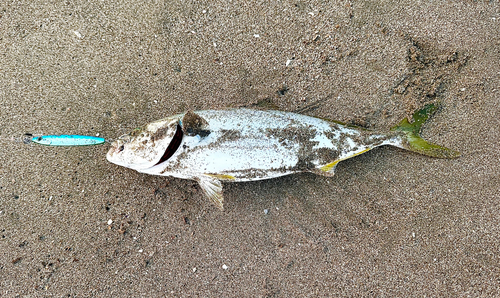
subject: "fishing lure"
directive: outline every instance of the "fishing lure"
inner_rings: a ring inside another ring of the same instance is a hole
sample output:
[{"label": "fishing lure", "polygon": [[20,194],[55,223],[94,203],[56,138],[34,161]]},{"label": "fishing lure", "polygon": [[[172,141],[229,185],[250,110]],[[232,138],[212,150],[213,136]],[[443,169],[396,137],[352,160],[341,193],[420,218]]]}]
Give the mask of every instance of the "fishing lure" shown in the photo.
[{"label": "fishing lure", "polygon": [[49,135],[45,136],[35,136],[31,137],[31,142],[43,145],[50,146],[86,146],[103,144],[106,140],[104,138],[91,136],[75,135]]}]

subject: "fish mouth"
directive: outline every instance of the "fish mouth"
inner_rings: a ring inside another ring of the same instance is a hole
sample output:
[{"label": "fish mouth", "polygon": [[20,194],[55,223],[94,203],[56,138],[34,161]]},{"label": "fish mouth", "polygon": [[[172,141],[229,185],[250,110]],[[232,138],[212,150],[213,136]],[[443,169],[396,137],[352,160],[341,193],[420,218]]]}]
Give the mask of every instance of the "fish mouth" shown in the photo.
[{"label": "fish mouth", "polygon": [[123,149],[124,144],[120,140],[116,140],[111,143],[111,147],[107,153],[108,159],[115,153],[118,153],[124,150]]},{"label": "fish mouth", "polygon": [[130,142],[130,135],[126,134],[121,136],[112,142],[111,143],[111,147],[109,151],[108,150],[108,155],[112,155],[114,153],[119,153],[123,151],[124,149],[124,145],[129,142]]},{"label": "fish mouth", "polygon": [[156,166],[166,161],[171,157],[172,157],[179,147],[183,139],[183,135],[184,135],[181,125],[177,124],[176,132],[167,148],[164,153],[160,159],[154,166]]},{"label": "fish mouth", "polygon": [[110,162],[121,165],[125,165],[121,163],[115,158],[115,154],[117,154],[124,150],[124,142],[120,140],[116,140],[111,143],[111,147],[108,151],[106,155],[107,160]]}]

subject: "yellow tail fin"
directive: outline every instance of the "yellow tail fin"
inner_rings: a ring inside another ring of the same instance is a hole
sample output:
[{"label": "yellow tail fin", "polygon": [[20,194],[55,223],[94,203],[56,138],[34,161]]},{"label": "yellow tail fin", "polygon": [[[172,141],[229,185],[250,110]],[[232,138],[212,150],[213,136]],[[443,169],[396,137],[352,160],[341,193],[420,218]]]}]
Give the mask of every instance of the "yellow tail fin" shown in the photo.
[{"label": "yellow tail fin", "polygon": [[410,123],[407,118],[403,120],[397,125],[390,130],[395,131],[399,131],[404,133],[402,147],[408,150],[429,156],[440,158],[455,158],[460,156],[459,152],[434,144],[428,142],[420,137],[420,129],[427,119],[437,111],[438,107],[434,104],[429,104],[422,109],[414,113],[413,116],[414,122]]}]

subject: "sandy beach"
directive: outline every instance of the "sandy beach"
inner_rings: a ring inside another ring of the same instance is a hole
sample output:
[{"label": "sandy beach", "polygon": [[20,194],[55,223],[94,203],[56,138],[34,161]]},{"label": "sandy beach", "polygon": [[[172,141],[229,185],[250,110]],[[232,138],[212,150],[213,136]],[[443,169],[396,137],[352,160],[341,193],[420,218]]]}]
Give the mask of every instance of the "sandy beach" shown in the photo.
[{"label": "sandy beach", "polygon": [[[496,1],[232,1],[133,0],[125,1],[5,1],[0,2],[0,297],[500,297],[500,28],[500,4]],[[421,132],[430,141],[462,152],[461,158],[449,160],[436,159],[391,147],[382,147],[338,164],[334,178],[305,173],[255,182],[224,184],[225,211],[221,212],[205,197],[195,181],[146,175],[107,162],[105,155],[110,145],[60,148],[21,143],[19,139],[24,133],[98,135],[111,140],[147,123],[189,110],[272,107],[340,121],[383,132],[431,101],[442,105]]]}]

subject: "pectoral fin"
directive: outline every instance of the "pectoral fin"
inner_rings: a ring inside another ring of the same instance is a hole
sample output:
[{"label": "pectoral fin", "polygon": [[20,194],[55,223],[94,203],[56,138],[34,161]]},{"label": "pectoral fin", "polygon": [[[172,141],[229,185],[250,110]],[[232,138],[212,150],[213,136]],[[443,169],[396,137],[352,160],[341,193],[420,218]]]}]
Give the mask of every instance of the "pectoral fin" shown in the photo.
[{"label": "pectoral fin", "polygon": [[204,175],[196,179],[205,194],[216,206],[218,208],[222,211],[223,209],[223,203],[224,201],[222,193],[222,185],[219,179],[209,176]]}]

